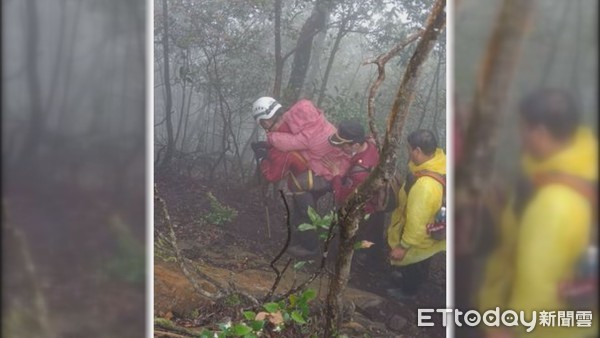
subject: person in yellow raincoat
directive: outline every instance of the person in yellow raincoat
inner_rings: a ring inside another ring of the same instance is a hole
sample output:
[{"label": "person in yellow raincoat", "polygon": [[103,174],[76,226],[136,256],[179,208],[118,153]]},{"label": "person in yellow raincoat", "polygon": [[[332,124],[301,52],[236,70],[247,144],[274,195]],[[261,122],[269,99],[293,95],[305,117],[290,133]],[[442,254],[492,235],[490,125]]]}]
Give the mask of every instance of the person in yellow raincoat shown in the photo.
[{"label": "person in yellow raincoat", "polygon": [[[582,194],[572,187],[558,182],[550,182],[533,188],[525,200],[515,191],[501,217],[498,241],[485,266],[483,282],[478,295],[478,309],[482,312],[498,307],[502,310],[524,311],[525,319],[530,320],[534,310],[538,312],[537,325],[533,331],[525,332],[525,326],[498,327],[484,328],[486,338],[510,338],[519,337],[560,338],[597,337],[597,318],[593,317],[592,328],[578,327],[577,315],[563,319],[571,308],[559,295],[559,283],[572,278],[576,272],[577,262],[589,245],[593,222],[592,215],[594,206]],[[552,173],[568,174],[597,185],[597,139],[590,130],[580,126],[576,107],[568,93],[554,89],[546,89],[535,92],[524,98],[520,105],[521,131],[523,151],[522,167],[524,178],[533,180],[540,175]],[[555,312],[552,326],[542,326],[539,311]]]},{"label": "person in yellow raincoat", "polygon": [[[387,230],[387,241],[390,248],[390,261],[392,265],[395,284],[400,287],[386,290],[389,295],[399,299],[414,296],[423,282],[427,278],[430,260],[433,255],[446,249],[446,240],[435,240],[427,233],[427,225],[432,223],[442,205],[444,190],[443,184],[431,176],[418,176],[408,189],[406,181],[399,192],[398,201],[399,207],[392,213],[390,224]],[[410,176],[426,170],[435,174],[445,176],[446,172],[446,157],[442,149],[438,147],[435,136],[430,130],[418,130],[408,135],[409,166]]]}]

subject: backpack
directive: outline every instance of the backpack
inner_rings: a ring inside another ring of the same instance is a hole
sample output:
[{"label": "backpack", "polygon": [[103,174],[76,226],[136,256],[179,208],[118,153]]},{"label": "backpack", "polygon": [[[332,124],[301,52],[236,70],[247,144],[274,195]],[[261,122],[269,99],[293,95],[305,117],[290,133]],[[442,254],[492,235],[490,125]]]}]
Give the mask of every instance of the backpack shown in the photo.
[{"label": "backpack", "polygon": [[413,174],[409,173],[406,180],[405,189],[407,196],[410,190],[418,178],[425,176],[430,177],[442,185],[443,189],[442,204],[436,213],[433,222],[426,225],[428,235],[433,239],[440,241],[446,239],[446,179],[444,175],[428,170],[422,170]]},{"label": "backpack", "polygon": [[401,177],[398,173],[394,173],[386,182],[383,187],[382,187],[375,192],[375,196],[376,200],[375,207],[376,211],[379,212],[388,213],[393,211],[399,206],[398,195],[403,181]]}]

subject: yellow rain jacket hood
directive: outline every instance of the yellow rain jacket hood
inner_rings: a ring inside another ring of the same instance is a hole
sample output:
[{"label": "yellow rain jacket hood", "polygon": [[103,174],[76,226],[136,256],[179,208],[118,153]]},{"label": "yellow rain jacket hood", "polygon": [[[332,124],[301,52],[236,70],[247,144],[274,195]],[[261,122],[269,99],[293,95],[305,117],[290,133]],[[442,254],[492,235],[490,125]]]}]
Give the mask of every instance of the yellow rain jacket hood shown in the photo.
[{"label": "yellow rain jacket hood", "polygon": [[[399,207],[392,213],[390,225],[387,231],[388,244],[392,249],[401,246],[409,249],[401,261],[392,260],[390,264],[398,266],[408,265],[422,261],[446,249],[446,240],[438,241],[431,238],[427,233],[426,226],[433,221],[436,214],[442,204],[444,190],[442,185],[432,177],[422,176],[417,179],[407,195],[403,185],[399,192]],[[442,149],[438,148],[431,159],[419,165],[415,165],[412,161],[408,164],[411,173],[428,170],[442,175],[446,175],[446,157]]]},{"label": "yellow rain jacket hood", "polygon": [[[556,311],[565,311],[569,309],[558,296],[558,284],[574,276],[577,262],[588,246],[593,223],[592,212],[594,208],[583,195],[567,185],[556,182],[546,184],[538,188],[526,203],[520,217],[515,216],[512,206],[513,198],[502,214],[498,236],[499,243],[486,262],[483,284],[479,293],[479,307],[481,312],[498,307],[505,310],[525,311],[525,316],[529,320],[533,311]],[[597,139],[590,130],[581,128],[577,133],[571,145],[547,159],[539,161],[524,156],[522,163],[524,174],[531,178],[538,174],[558,172],[576,176],[597,183]],[[570,338],[585,337],[596,328],[558,327],[559,319],[556,315],[554,327],[543,326],[538,322],[536,328],[530,333],[524,332],[523,327],[516,327],[518,337]],[[595,327],[598,320],[594,312],[593,321]]]}]

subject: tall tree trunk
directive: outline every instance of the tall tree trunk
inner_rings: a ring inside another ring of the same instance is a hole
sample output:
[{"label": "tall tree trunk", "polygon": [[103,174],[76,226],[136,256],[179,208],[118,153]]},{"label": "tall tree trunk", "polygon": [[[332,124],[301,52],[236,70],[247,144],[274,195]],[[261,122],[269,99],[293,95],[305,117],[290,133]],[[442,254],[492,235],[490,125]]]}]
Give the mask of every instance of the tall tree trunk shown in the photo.
[{"label": "tall tree trunk", "polygon": [[45,107],[45,111],[49,114],[53,105],[56,94],[56,90],[59,86],[57,85],[59,77],[61,65],[61,61],[63,60],[64,44],[65,37],[66,9],[66,0],[62,0],[59,5],[60,9],[60,19],[59,36],[59,40],[57,44],[57,51],[55,60],[53,68],[53,72],[49,82],[49,91],[48,96],[46,100]]},{"label": "tall tree trunk", "polygon": [[191,106],[191,100],[194,88],[193,84],[190,88],[190,92],[188,96],[187,109],[186,113],[186,117],[184,125],[183,134],[181,144],[181,151],[183,152],[185,151],[184,147],[185,148],[187,133],[190,116]]},{"label": "tall tree trunk", "polygon": [[489,178],[493,169],[494,155],[497,145],[497,125],[504,113],[504,109],[513,75],[519,60],[523,40],[530,24],[530,17],[532,10],[533,2],[528,0],[504,0],[491,39],[488,44],[480,69],[474,99],[466,132],[464,163],[456,169],[456,186],[458,190],[464,190],[471,193],[472,200],[478,200],[481,192]]},{"label": "tall tree trunk", "polygon": [[[529,0],[504,0],[479,70],[474,99],[466,126],[463,157],[455,171],[455,201],[453,210],[465,215],[463,219],[472,219],[473,221],[456,224],[456,231],[454,236],[455,258],[461,265],[455,266],[454,283],[470,286],[472,278],[470,271],[472,256],[469,249],[473,242],[472,236],[474,227],[479,226],[479,204],[487,187],[486,182],[490,182],[493,174],[493,164],[497,147],[499,122],[505,113],[505,107],[511,82],[521,54],[522,42],[530,25],[534,2]],[[462,311],[471,306],[470,293],[458,294],[455,303]],[[459,328],[457,332],[467,330],[467,328]]]},{"label": "tall tree trunk", "polygon": [[295,50],[292,69],[286,91],[283,96],[283,103],[286,105],[297,101],[305,81],[310,61],[314,37],[316,33],[324,29],[332,2],[331,0],[318,0],[315,5],[310,16],[302,27],[300,33]]},{"label": "tall tree trunk", "polygon": [[163,14],[163,38],[162,36],[163,54],[164,77],[165,85],[165,110],[166,118],[167,140],[167,146],[165,156],[160,166],[163,169],[167,169],[172,159],[174,150],[174,143],[172,119],[171,120],[172,110],[172,94],[170,78],[169,59],[169,40],[168,42],[169,30],[168,28],[169,24],[168,9],[167,0],[162,0]]},{"label": "tall tree trunk", "polygon": [[38,50],[39,44],[39,20],[37,0],[26,0],[25,4],[27,19],[24,23],[27,33],[25,51],[27,67],[26,74],[30,100],[30,108],[28,125],[21,154],[19,164],[26,166],[35,160],[44,129],[44,124],[41,103],[41,90],[39,80]]},{"label": "tall tree trunk", "polygon": [[340,44],[342,39],[346,34],[346,27],[347,21],[344,19],[341,24],[340,28],[337,34],[329,56],[324,75],[319,91],[319,94],[317,102],[317,106],[320,106],[323,101],[325,94],[329,77],[332,69],[336,54],[339,49]]},{"label": "tall tree trunk", "polygon": [[283,61],[281,47],[281,24],[282,4],[282,0],[275,0],[274,9],[274,26],[275,60],[275,78],[273,92],[273,97],[278,99],[280,98],[281,86],[283,74]]},{"label": "tall tree trunk", "polygon": [[409,112],[410,105],[413,99],[421,66],[429,54],[438,36],[445,24],[445,0],[437,0],[434,5],[427,20],[426,28],[419,41],[404,74],[387,121],[387,127],[380,162],[364,183],[360,185],[357,192],[351,196],[346,204],[339,212],[340,239],[338,255],[336,260],[335,273],[330,282],[326,308],[326,326],[325,337],[331,337],[338,333],[342,320],[342,297],[348,281],[353,253],[353,248],[359,224],[364,217],[364,205],[373,192],[384,184],[384,180],[389,179],[395,169],[395,165],[398,154],[400,132]]},{"label": "tall tree trunk", "polygon": [[186,93],[187,87],[183,78],[182,81],[182,95],[180,111],[178,123],[174,139],[175,146],[178,142],[179,138],[183,124],[185,108],[186,97]]},{"label": "tall tree trunk", "polygon": [[542,75],[539,86],[547,85],[549,77],[552,72],[553,67],[555,58],[558,53],[558,44],[560,40],[561,33],[563,33],[565,25],[567,21],[567,15],[569,11],[570,6],[573,1],[566,1],[563,8],[562,15],[560,23],[556,28],[556,30],[552,37],[552,44],[547,54],[548,57],[544,66],[542,69]]},{"label": "tall tree trunk", "polygon": [[[435,113],[433,121],[432,128],[435,131],[433,132],[437,131],[437,122],[441,113],[441,109],[439,109],[439,104],[438,106],[439,98],[439,84],[440,78],[439,73],[441,70],[441,65],[443,62],[443,58],[444,54],[440,49],[438,56],[438,62],[436,79],[435,86],[435,100],[434,111]],[[438,136],[439,140],[443,139],[439,134]],[[445,108],[444,111],[446,111]]]},{"label": "tall tree trunk", "polygon": [[[322,51],[323,51],[327,33],[326,28],[317,33],[313,43],[312,50],[316,52],[314,54],[310,60],[306,78],[302,89],[299,96],[312,100],[317,91],[316,88],[317,84],[316,83],[317,75],[320,69]],[[326,27],[329,21],[329,15],[326,16],[326,21],[324,26]]]},{"label": "tall tree trunk", "polygon": [[[67,58],[65,63],[66,67],[63,77],[63,81],[61,103],[58,119],[58,125],[63,126],[67,118],[69,107],[69,96],[71,80],[71,75],[73,67],[77,37],[79,30],[79,26],[81,19],[82,5],[83,1],[78,1],[76,7],[75,15],[72,15],[74,21],[73,24],[70,36],[70,40],[69,49],[67,53]],[[84,96],[82,95],[74,96],[75,98]],[[97,55],[101,55],[100,51]],[[72,108],[74,105],[71,105]]]},{"label": "tall tree trunk", "polygon": [[432,79],[430,87],[428,93],[424,102],[419,121],[417,129],[421,128],[424,121],[425,117],[427,114],[427,108],[431,99],[431,97],[433,93],[433,89],[434,89],[437,76],[437,69]]}]

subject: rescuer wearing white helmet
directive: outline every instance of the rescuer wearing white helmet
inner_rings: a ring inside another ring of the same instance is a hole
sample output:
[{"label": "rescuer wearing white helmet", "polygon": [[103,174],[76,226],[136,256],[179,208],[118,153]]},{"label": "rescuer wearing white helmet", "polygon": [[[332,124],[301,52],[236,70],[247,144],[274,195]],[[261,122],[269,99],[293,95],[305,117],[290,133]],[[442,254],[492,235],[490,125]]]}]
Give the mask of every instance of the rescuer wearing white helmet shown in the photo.
[{"label": "rescuer wearing white helmet", "polygon": [[[283,106],[272,97],[261,97],[254,102],[251,113],[253,117],[267,133],[267,141],[256,142],[251,145],[260,166],[261,172],[266,179],[272,182],[288,177],[288,187],[293,196],[294,206],[293,221],[294,225],[310,222],[308,215],[308,207],[315,208],[317,199],[332,189],[330,183],[334,176],[331,170],[324,162],[335,161],[343,172],[348,169],[350,157],[340,150],[329,143],[329,136],[335,133],[336,129],[325,117],[323,113],[311,101],[303,99],[297,102],[288,108]],[[294,236],[299,246],[291,246],[290,251],[297,251],[301,257],[317,252],[318,246],[318,239],[314,231],[299,232]],[[306,168],[301,171],[300,167]]]},{"label": "rescuer wearing white helmet", "polygon": [[283,113],[283,108],[281,104],[271,97],[262,97],[254,102],[252,109],[252,116],[264,129],[268,131],[273,130],[279,119]]}]

